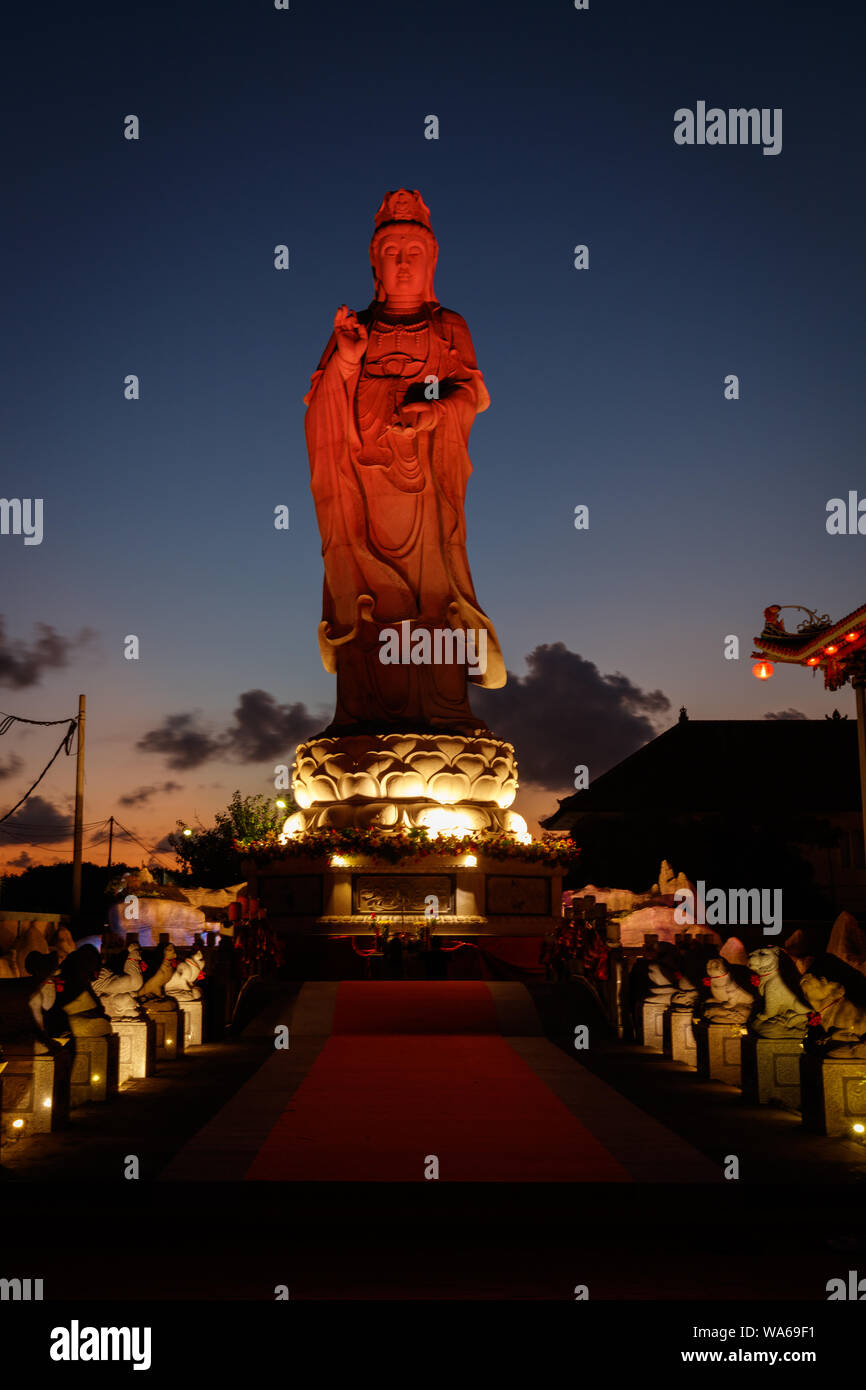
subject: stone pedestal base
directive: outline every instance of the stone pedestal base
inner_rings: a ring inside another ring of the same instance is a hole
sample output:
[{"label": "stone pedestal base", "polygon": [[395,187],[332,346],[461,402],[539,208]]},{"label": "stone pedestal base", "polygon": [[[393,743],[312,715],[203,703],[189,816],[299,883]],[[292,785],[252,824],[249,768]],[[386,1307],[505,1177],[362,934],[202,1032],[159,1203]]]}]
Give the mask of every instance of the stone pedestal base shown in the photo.
[{"label": "stone pedestal base", "polygon": [[70,1102],[71,1051],[55,1056],[47,1052],[40,1043],[5,1043],[6,1067],[0,1075],[0,1107],[4,1137],[50,1132],[61,1126],[68,1117]]},{"label": "stone pedestal base", "polygon": [[155,1029],[147,1019],[111,1020],[112,1033],[119,1038],[118,1084],[122,1086],[127,1080],[144,1078],[153,1071],[154,1059]]},{"label": "stone pedestal base", "polygon": [[812,1132],[832,1136],[845,1135],[853,1137],[852,1128],[855,1123],[866,1124],[866,1063],[862,1060],[823,1060],[818,1056],[802,1053],[800,1066],[801,1076],[803,1125]]},{"label": "stone pedestal base", "polygon": [[694,1028],[697,1050],[698,1074],[705,1079],[718,1080],[737,1087],[741,1087],[741,1053],[742,1033],[740,1025],[702,1023]]},{"label": "stone pedestal base", "polygon": [[642,1038],[644,1046],[659,1052],[663,1052],[664,1026],[664,1017],[669,1007],[667,1003],[650,1000],[645,1000],[642,1007]]},{"label": "stone pedestal base", "polygon": [[70,1081],[70,1095],[72,1107],[92,1102],[105,1102],[116,1089],[119,1083],[119,1038],[112,1032],[91,1036],[74,1035],[73,1042],[75,1050]]},{"label": "stone pedestal base", "polygon": [[440,937],[543,936],[561,923],[562,866],[517,858],[499,859],[469,849],[465,851],[420,854],[392,863],[368,854],[335,855],[328,859],[302,855],[266,860],[244,860],[243,871],[248,877],[250,894],[261,902],[276,933],[284,939],[308,934],[367,937],[366,946],[372,944],[374,915],[379,929],[416,932],[427,925]]},{"label": "stone pedestal base", "polygon": [[693,1028],[692,1015],[690,1011],[670,1009],[666,1017],[665,1051],[675,1061],[684,1063],[697,1069],[697,1047]]},{"label": "stone pedestal base", "polygon": [[796,1039],[767,1039],[748,1034],[742,1038],[742,1081],[744,1098],[753,1103],[778,1105],[798,1112],[801,1107],[800,1061],[803,1054],[802,1044]]},{"label": "stone pedestal base", "polygon": [[203,1044],[203,1005],[201,1000],[189,1000],[177,999],[177,1004],[182,1016],[183,1049]]},{"label": "stone pedestal base", "polygon": [[174,1060],[183,1050],[184,1037],[181,1025],[181,1016],[177,1003],[172,999],[159,997],[151,999],[147,998],[140,1001],[142,1009],[155,1027],[155,1053],[157,1060]]}]

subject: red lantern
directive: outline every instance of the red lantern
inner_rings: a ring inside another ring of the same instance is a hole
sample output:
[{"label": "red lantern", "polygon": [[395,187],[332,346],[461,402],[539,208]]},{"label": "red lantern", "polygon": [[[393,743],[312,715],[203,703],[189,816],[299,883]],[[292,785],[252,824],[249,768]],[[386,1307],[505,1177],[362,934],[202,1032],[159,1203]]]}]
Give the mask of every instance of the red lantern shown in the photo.
[{"label": "red lantern", "polygon": [[836,654],[838,650],[838,646],[834,644],[830,644],[824,648],[824,653],[827,655],[832,655]]},{"label": "red lantern", "polygon": [[811,667],[814,667],[818,665],[820,661],[820,657],[814,656],[807,659],[806,664]]},{"label": "red lantern", "polygon": [[752,667],[753,674],[757,679],[764,680],[771,678],[774,670],[772,663],[763,661],[757,663]]}]

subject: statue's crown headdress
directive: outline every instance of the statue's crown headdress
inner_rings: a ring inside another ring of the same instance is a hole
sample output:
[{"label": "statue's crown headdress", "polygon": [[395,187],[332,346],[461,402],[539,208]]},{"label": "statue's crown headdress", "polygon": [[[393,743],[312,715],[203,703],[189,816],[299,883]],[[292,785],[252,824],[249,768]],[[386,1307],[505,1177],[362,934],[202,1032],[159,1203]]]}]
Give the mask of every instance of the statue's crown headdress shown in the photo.
[{"label": "statue's crown headdress", "polygon": [[400,189],[386,194],[375,216],[375,230],[388,223],[401,222],[418,223],[432,232],[430,212],[419,192],[415,190]]}]

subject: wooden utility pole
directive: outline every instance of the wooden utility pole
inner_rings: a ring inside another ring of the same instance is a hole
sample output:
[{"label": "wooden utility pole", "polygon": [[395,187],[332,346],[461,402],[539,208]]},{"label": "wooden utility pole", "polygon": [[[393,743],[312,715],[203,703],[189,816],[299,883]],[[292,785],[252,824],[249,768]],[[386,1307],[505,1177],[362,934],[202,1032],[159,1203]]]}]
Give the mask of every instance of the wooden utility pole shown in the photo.
[{"label": "wooden utility pole", "polygon": [[110,870],[112,863],[112,848],[113,836],[114,816],[112,815],[109,821],[109,835],[108,850],[107,869]]},{"label": "wooden utility pole", "polygon": [[864,840],[864,856],[866,856],[866,672],[859,672],[853,682],[855,691],[857,718],[862,825]]},{"label": "wooden utility pole", "polygon": [[79,919],[81,910],[82,856],[83,828],[84,784],[85,706],[86,702],[84,694],[80,694],[77,727],[77,750],[73,864],[72,913],[74,919]]}]

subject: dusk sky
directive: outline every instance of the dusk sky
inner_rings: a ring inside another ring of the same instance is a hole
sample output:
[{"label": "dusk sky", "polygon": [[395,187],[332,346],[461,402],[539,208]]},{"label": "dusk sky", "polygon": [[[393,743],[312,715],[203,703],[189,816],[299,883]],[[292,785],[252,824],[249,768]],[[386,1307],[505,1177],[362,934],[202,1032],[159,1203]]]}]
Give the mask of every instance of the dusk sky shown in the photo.
[{"label": "dusk sky", "polygon": [[[529,820],[571,791],[575,763],[596,775],[677,718],[752,719],[792,708],[811,718],[854,711],[850,687],[834,695],[796,666],[756,682],[749,658],[767,604],[804,604],[837,619],[866,601],[866,537],[826,534],[828,499],[866,493],[863,287],[862,12],[852,4],[737,1],[723,5],[551,1],[438,0],[436,5],[318,0],[176,4],[17,6],[6,25],[2,496],[44,499],[43,543],[0,534],[0,710],[34,719],[72,718],[80,690],[88,695],[86,822],[117,816],[151,848],[181,819],[209,821],[234,790],[273,793],[274,764],[291,762],[296,741],[330,722],[335,690],[318,657],[322,564],[305,447],[303,399],[340,303],[359,310],[373,298],[368,253],[374,215],[387,189],[420,189],[440,245],[436,297],[467,320],[492,403],[473,426],[466,526],[473,582],[516,680],[474,702],[496,733],[515,742]],[[0,864],[69,858],[74,762],[61,755],[25,809],[2,830]],[[675,110],[707,106],[782,109],[783,147],[676,145]],[[0,815],[14,804],[48,761],[63,730],[15,727],[0,740]],[[723,659],[725,635],[740,636],[740,661]],[[290,507],[290,530],[274,530],[276,505]],[[140,400],[124,400],[124,378],[140,377]],[[575,505],[589,506],[589,530],[574,530]],[[286,243],[291,268],[274,269],[274,246]],[[574,269],[574,246],[587,244],[590,269]],[[140,660],[123,658],[127,635],[140,638]],[[123,138],[127,115],[139,116],[140,139]],[[725,400],[725,377],[739,376],[740,399]],[[425,117],[439,117],[439,140],[425,139]]]}]

